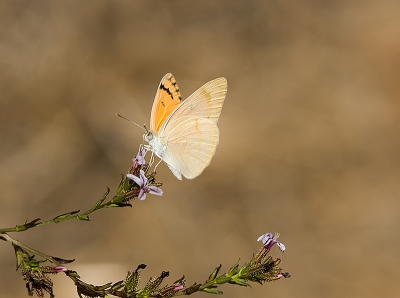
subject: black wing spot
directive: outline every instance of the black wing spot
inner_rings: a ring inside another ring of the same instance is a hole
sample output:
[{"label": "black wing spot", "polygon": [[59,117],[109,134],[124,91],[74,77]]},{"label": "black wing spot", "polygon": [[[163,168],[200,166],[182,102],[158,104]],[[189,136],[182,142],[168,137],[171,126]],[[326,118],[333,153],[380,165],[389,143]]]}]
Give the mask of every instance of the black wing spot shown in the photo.
[{"label": "black wing spot", "polygon": [[171,98],[173,99],[173,96],[169,89],[167,88],[162,84],[160,84],[160,89],[161,89],[168,93]]}]

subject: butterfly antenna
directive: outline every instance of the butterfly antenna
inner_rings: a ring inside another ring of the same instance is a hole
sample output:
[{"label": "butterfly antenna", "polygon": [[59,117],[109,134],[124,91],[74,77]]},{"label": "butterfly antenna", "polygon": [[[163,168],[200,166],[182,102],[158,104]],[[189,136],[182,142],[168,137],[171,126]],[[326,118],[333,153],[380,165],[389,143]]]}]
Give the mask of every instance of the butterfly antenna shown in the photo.
[{"label": "butterfly antenna", "polygon": [[126,118],[117,113],[116,112],[116,116],[117,116],[125,120],[134,124],[142,129],[144,129],[147,133],[148,131],[147,129],[144,125],[144,128],[138,124],[129,119]]},{"label": "butterfly antenna", "polygon": [[149,132],[145,124],[143,124],[143,126],[146,132],[148,133]]}]

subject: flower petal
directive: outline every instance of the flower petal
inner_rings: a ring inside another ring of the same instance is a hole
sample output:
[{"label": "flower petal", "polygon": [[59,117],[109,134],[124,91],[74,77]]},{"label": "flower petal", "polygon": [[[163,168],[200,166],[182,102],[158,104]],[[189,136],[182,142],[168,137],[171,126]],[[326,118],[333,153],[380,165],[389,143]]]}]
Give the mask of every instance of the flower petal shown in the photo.
[{"label": "flower petal", "polygon": [[147,185],[148,180],[146,176],[145,175],[144,171],[142,170],[140,170],[140,179],[141,179],[143,183],[142,185]]},{"label": "flower petal", "polygon": [[161,188],[154,186],[149,186],[148,188],[147,186],[148,193],[161,196],[163,195],[163,192]]},{"label": "flower petal", "polygon": [[270,250],[271,249],[273,245],[277,244],[279,248],[282,252],[286,250],[285,245],[278,241],[277,242],[277,238],[279,235],[278,233],[277,236],[275,236],[271,233],[267,233],[265,234],[260,236],[257,240],[258,241],[262,241],[263,245],[266,250]]},{"label": "flower petal", "polygon": [[145,200],[146,198],[146,191],[142,188],[139,193],[138,198],[140,200]]},{"label": "flower petal", "polygon": [[140,180],[142,179],[132,174],[127,174],[126,177],[130,179],[131,180],[133,180],[137,185],[138,183],[139,187],[143,187],[143,185],[144,185],[142,180]]},{"label": "flower petal", "polygon": [[144,156],[145,156],[146,151],[142,148],[141,148],[138,153],[135,157],[135,158],[132,159],[134,163],[136,161],[139,166],[144,164],[145,162]]},{"label": "flower petal", "polygon": [[284,252],[286,248],[285,245],[278,241],[277,240],[277,244],[281,251]]},{"label": "flower petal", "polygon": [[273,238],[274,240],[274,237],[272,233],[267,233],[262,235],[256,240],[258,241],[262,241],[264,245],[268,242],[269,243]]}]

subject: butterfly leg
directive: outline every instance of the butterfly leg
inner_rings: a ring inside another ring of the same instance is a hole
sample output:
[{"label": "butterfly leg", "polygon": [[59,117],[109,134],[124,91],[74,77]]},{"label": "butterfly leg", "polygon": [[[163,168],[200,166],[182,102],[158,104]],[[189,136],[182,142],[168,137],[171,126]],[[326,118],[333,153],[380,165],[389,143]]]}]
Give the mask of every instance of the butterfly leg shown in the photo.
[{"label": "butterfly leg", "polygon": [[[151,167],[155,160],[155,156],[154,151],[153,151],[151,146],[143,144],[142,143],[141,147],[147,151],[151,151],[151,155],[149,163],[149,167]],[[162,159],[160,159],[160,160],[156,165],[154,168],[154,172],[160,163],[161,163]]]},{"label": "butterfly leg", "polygon": [[160,159],[160,160],[156,165],[154,169],[155,172],[156,170],[156,169],[158,166],[162,161],[162,159]]},{"label": "butterfly leg", "polygon": [[143,144],[142,145],[141,143],[140,148],[144,148],[142,149],[146,150],[146,154],[149,150],[150,151],[152,152],[151,155],[149,163],[149,167],[153,164],[154,160],[154,153],[152,149],[151,150],[151,146]]},{"label": "butterfly leg", "polygon": [[155,152],[151,151],[151,155],[150,159],[149,166],[153,166],[151,165],[153,164],[155,159],[154,157],[154,153]]}]

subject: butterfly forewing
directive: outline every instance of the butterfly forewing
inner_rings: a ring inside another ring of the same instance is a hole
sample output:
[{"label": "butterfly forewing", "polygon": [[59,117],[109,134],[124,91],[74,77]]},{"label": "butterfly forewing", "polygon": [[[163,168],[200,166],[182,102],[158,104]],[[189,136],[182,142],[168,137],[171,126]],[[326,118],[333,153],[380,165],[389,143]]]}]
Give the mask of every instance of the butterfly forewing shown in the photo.
[{"label": "butterfly forewing", "polygon": [[227,82],[225,78],[221,77],[211,81],[202,86],[185,100],[173,111],[169,117],[164,123],[161,129],[160,133],[162,134],[164,129],[168,122],[173,121],[178,118],[190,115],[211,120],[215,123],[218,121],[226,95],[227,91]]},{"label": "butterfly forewing", "polygon": [[153,132],[159,132],[160,128],[165,121],[168,117],[176,108],[182,101],[179,88],[173,75],[169,73],[163,77],[161,81],[155,97],[151,113],[150,128]]}]

